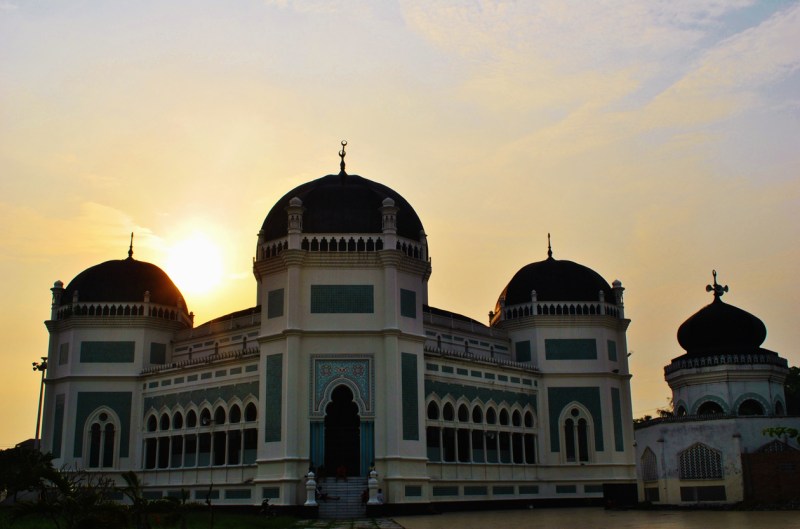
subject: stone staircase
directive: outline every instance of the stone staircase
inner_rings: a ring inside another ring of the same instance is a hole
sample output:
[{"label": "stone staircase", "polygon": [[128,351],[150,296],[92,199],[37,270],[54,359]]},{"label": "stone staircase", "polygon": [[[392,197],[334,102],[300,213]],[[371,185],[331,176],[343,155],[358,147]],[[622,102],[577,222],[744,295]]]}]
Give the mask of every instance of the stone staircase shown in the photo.
[{"label": "stone staircase", "polygon": [[319,509],[319,517],[325,519],[337,519],[360,518],[365,517],[365,507],[361,500],[362,493],[367,487],[367,477],[349,477],[345,480],[332,478],[325,478],[319,481],[322,486],[322,491],[332,497],[339,497],[338,501],[330,499],[326,501],[318,499]]}]

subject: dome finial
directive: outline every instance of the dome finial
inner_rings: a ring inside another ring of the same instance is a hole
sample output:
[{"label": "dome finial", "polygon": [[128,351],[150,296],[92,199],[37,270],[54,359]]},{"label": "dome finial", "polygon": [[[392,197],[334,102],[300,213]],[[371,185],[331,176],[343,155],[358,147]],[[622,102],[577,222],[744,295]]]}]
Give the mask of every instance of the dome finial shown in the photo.
[{"label": "dome finial", "polygon": [[128,252],[128,259],[132,259],[133,253],[133,240],[134,234],[135,233],[131,232],[130,244]]},{"label": "dome finial", "polygon": [[713,285],[706,285],[706,291],[709,292],[713,291],[714,295],[715,301],[722,297],[729,289],[727,285],[723,286],[717,283],[717,274],[716,270],[712,270],[713,281]]},{"label": "dome finial", "polygon": [[550,233],[549,232],[547,236],[548,238],[548,258],[552,258],[551,238]]},{"label": "dome finial", "polygon": [[340,168],[340,174],[345,175],[346,175],[345,167],[345,163],[344,159],[346,155],[345,148],[347,144],[347,140],[342,140],[341,143],[342,148],[339,153],[340,159],[341,157]]}]

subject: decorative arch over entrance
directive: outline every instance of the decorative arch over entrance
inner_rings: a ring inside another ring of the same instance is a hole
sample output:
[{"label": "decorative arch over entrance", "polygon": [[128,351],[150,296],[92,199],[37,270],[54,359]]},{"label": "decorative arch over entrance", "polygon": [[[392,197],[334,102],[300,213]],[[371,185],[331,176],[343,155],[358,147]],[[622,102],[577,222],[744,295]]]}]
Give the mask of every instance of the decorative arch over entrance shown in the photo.
[{"label": "decorative arch over entrance", "polygon": [[316,468],[324,465],[324,473],[335,475],[336,468],[344,464],[348,474],[366,476],[374,460],[374,431],[375,407],[374,368],[372,355],[313,355],[312,360],[312,381],[309,398],[310,434],[310,464]]}]

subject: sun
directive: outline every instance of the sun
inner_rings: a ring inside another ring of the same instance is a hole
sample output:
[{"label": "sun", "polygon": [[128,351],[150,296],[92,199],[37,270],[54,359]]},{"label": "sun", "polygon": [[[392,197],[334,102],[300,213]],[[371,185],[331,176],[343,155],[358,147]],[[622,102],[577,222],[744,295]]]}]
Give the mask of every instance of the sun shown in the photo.
[{"label": "sun", "polygon": [[166,271],[182,292],[189,295],[199,295],[206,294],[213,290],[221,283],[223,276],[222,256],[219,247],[204,235],[200,233],[194,233],[188,237],[174,244],[167,252]]}]

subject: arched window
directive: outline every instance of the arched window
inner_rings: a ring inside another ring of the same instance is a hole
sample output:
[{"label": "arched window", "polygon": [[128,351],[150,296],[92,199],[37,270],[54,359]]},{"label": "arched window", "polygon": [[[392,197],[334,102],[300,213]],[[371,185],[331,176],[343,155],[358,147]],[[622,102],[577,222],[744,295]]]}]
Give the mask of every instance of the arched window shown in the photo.
[{"label": "arched window", "polygon": [[525,413],[524,420],[524,426],[528,428],[532,428],[534,423],[533,418],[533,414],[529,411]]},{"label": "arched window", "polygon": [[245,422],[251,422],[256,421],[257,417],[257,409],[255,405],[251,401],[245,408]]},{"label": "arched window", "polygon": [[148,418],[147,427],[147,431],[152,432],[156,431],[157,429],[157,421],[156,416],[152,415]]},{"label": "arched window", "polygon": [[483,415],[480,406],[476,405],[473,409],[472,414],[472,421],[477,424],[479,424],[483,422]]},{"label": "arched window", "polygon": [[454,409],[452,405],[453,404],[447,403],[444,405],[443,412],[443,419],[447,421],[451,421],[454,420]]},{"label": "arched window", "polygon": [[680,479],[723,479],[723,473],[721,452],[701,443],[696,443],[679,454],[679,475]]},{"label": "arched window", "polygon": [[496,424],[497,420],[495,409],[491,407],[487,409],[486,414],[486,423],[492,425]]},{"label": "arched window", "polygon": [[201,411],[200,416],[200,426],[209,426],[211,423],[211,415],[209,409],[205,408]]},{"label": "arched window", "polygon": [[197,426],[197,416],[194,410],[191,410],[187,413],[186,422],[188,428],[193,428]]},{"label": "arched window", "polygon": [[562,415],[561,424],[562,424],[561,433],[563,442],[562,447],[562,457],[565,462],[589,462],[591,454],[590,438],[591,432],[591,422],[588,413],[582,408],[575,405],[571,405],[566,408],[568,411]]},{"label": "arched window", "polygon": [[514,411],[512,415],[512,425],[515,426],[521,426],[521,415],[519,411]]},{"label": "arched window", "polygon": [[654,481],[658,480],[658,474],[656,454],[647,446],[641,457],[641,469],[643,481]]},{"label": "arched window", "polygon": [[181,429],[183,426],[183,417],[181,413],[177,411],[173,417],[173,429]]},{"label": "arched window", "polygon": [[712,401],[706,401],[698,408],[697,415],[709,415],[722,414],[723,410],[721,406],[717,403]]},{"label": "arched window", "polygon": [[775,415],[779,416],[783,416],[785,413],[783,404],[780,400],[775,403]]},{"label": "arched window", "polygon": [[241,422],[241,413],[240,409],[238,405],[232,405],[229,416],[229,423],[234,424]]},{"label": "arched window", "polygon": [[506,409],[502,409],[500,413],[500,424],[503,425],[508,425],[509,423],[509,415],[507,410]]},{"label": "arched window", "polygon": [[463,404],[459,406],[458,413],[458,420],[461,422],[467,422],[469,421],[469,417],[470,415],[466,405]]},{"label": "arched window", "polygon": [[215,411],[214,417],[214,421],[216,425],[221,425],[225,423],[226,418],[226,414],[225,410],[222,406],[218,406]]},{"label": "arched window", "polygon": [[117,466],[118,439],[119,421],[115,414],[110,410],[103,407],[93,412],[87,421],[84,439],[84,460],[88,468],[113,468]]},{"label": "arched window", "polygon": [[743,416],[761,416],[765,414],[764,407],[757,400],[753,399],[747,399],[741,403],[738,409],[738,415]]},{"label": "arched window", "polygon": [[675,412],[676,416],[686,416],[687,414],[686,408],[682,405],[679,405],[676,410]]},{"label": "arched window", "polygon": [[428,405],[427,410],[427,418],[430,420],[439,420],[439,408],[435,402],[431,401]]},{"label": "arched window", "polygon": [[170,419],[168,414],[164,412],[161,416],[160,423],[160,430],[168,430],[170,427]]}]

